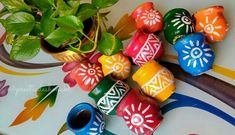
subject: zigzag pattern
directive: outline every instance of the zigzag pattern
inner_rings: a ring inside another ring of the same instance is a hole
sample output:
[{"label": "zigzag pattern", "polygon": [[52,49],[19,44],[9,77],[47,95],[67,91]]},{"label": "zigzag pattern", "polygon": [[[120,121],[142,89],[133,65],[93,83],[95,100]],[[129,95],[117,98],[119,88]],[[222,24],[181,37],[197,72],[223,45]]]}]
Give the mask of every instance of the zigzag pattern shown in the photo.
[{"label": "zigzag pattern", "polygon": [[165,68],[164,68],[156,74],[149,82],[144,85],[143,85],[142,89],[146,92],[145,93],[154,97],[165,89],[169,86],[174,83],[174,78],[172,74]]},{"label": "zigzag pattern", "polygon": [[109,114],[116,106],[126,94],[129,89],[130,89],[128,85],[119,80],[119,81],[116,82],[105,95],[101,98],[100,99],[97,103],[98,108],[103,112],[106,114]]},{"label": "zigzag pattern", "polygon": [[141,65],[154,58],[156,54],[160,48],[161,44],[161,41],[158,39],[152,34],[151,33],[148,37],[147,41],[146,42],[140,51],[137,55],[135,59],[134,58],[134,63],[138,64],[136,65]]}]

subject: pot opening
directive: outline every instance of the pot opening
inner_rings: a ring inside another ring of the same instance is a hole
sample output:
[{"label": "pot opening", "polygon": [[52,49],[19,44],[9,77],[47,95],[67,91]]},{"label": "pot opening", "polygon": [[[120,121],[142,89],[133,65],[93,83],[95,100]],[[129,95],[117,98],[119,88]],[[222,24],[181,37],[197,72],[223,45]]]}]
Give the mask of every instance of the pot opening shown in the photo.
[{"label": "pot opening", "polygon": [[[41,45],[44,50],[52,53],[57,53],[62,52],[67,50],[66,47],[67,46],[62,46],[57,48],[51,45],[45,40],[44,41],[44,37],[41,37]],[[93,28],[93,24],[94,22],[92,18],[90,18],[88,19],[83,22],[84,26],[83,32],[87,35],[89,36],[89,34],[92,30]],[[84,36],[82,36],[81,39],[82,41],[84,38]]]},{"label": "pot opening", "polygon": [[71,128],[76,129],[80,129],[86,126],[89,122],[91,118],[91,113],[87,110],[83,110],[79,112],[74,116],[70,118],[72,119],[69,120],[70,126]]}]

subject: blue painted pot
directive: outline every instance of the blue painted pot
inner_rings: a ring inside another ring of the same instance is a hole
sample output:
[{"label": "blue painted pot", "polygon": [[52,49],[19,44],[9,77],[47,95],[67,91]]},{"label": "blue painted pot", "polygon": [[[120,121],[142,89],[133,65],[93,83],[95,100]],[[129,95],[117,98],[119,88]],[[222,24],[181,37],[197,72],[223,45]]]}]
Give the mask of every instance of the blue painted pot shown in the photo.
[{"label": "blue painted pot", "polygon": [[188,35],[183,37],[176,41],[174,47],[178,53],[178,60],[180,65],[182,69],[194,76],[197,76],[211,69],[214,61],[215,57],[214,53],[210,46],[206,43],[205,42],[205,36],[201,33],[193,33],[195,34]]},{"label": "blue painted pot", "polygon": [[105,126],[103,114],[97,109],[95,108],[91,105],[87,103],[81,103],[72,108],[67,117],[67,125],[68,129],[72,131],[75,135],[89,135],[93,134],[96,135],[100,135],[104,130],[104,124]]}]

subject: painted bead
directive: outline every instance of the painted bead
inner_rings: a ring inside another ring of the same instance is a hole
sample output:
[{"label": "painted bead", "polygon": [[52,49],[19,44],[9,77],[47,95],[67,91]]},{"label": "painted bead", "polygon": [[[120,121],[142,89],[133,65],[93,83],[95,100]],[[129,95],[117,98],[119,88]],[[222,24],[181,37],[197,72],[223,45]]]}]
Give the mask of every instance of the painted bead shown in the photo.
[{"label": "painted bead", "polygon": [[126,49],[124,50],[124,54],[125,54],[131,57],[133,61],[136,65],[140,66],[149,61],[155,58],[159,58],[163,53],[164,52],[163,45],[159,37],[158,37],[153,34],[147,34],[140,31],[137,31],[134,35]]},{"label": "painted bead", "polygon": [[163,27],[163,19],[162,14],[158,11],[154,9],[154,6],[152,2],[147,2],[142,4],[134,10],[132,14],[132,18],[135,19],[136,23],[136,25],[137,29],[150,33],[155,33],[153,32],[161,31]]},{"label": "painted bead", "polygon": [[229,28],[228,29],[228,24],[226,19],[223,14],[224,10],[225,9],[221,6],[213,6],[199,11],[194,14],[195,20],[196,20],[196,24],[195,28],[197,32],[203,32],[210,43],[221,41],[224,39],[227,32]]},{"label": "painted bead", "polygon": [[153,60],[150,61],[146,63],[136,71],[132,77],[134,81],[136,81],[141,87],[145,94],[146,94],[156,99],[161,102],[165,101],[167,99],[172,95],[176,88],[174,81],[174,77],[170,71]]},{"label": "painted bead", "polygon": [[181,67],[187,72],[195,76],[199,75],[208,70],[211,69],[215,58],[213,51],[209,45],[204,42],[205,40],[205,36],[201,33],[195,33],[190,35],[189,35],[182,38],[178,40],[174,46],[176,50],[178,53],[178,60]]},{"label": "painted bead", "polygon": [[112,80],[109,76],[107,76],[88,94],[90,97],[94,99],[97,104],[97,107],[104,113],[108,115],[115,115],[116,113],[116,108],[117,106],[125,95],[126,95],[129,90],[130,89],[128,85],[121,81],[120,80],[116,81]]},{"label": "painted bead", "polygon": [[92,90],[99,82],[99,81],[103,79],[103,74],[102,70],[100,66],[96,64],[92,64],[87,61],[84,61],[80,63],[79,62],[78,66],[77,66],[72,70],[70,74],[71,78],[72,78],[76,81],[80,88],[84,90],[84,91],[88,91],[88,92]]},{"label": "painted bead", "polygon": [[160,109],[156,101],[152,98],[148,97],[136,89],[132,89],[123,99],[117,108],[117,115],[123,117],[126,123],[129,128],[130,129],[137,134],[139,134],[152,135],[153,133],[157,128],[160,124],[163,119],[163,118],[160,113]]},{"label": "painted bead", "polygon": [[172,44],[174,44],[176,40],[185,35],[187,35],[193,32],[194,32],[194,25],[193,20],[190,14],[187,10],[180,8],[175,8],[166,13],[166,14],[164,17],[164,31],[165,37],[168,42]]},{"label": "painted bead", "polygon": [[103,114],[97,109],[95,108],[91,105],[87,103],[81,103],[72,108],[67,117],[67,125],[68,129],[72,131],[76,135],[88,135],[92,134],[101,135],[104,130],[104,126],[105,126]]},{"label": "painted bead", "polygon": [[131,68],[131,64],[128,58],[121,53],[119,53],[111,56],[102,55],[99,59],[98,61],[102,64],[102,69],[105,77],[106,76],[110,74],[114,77],[114,78],[122,80],[128,78],[128,77],[130,73]]}]

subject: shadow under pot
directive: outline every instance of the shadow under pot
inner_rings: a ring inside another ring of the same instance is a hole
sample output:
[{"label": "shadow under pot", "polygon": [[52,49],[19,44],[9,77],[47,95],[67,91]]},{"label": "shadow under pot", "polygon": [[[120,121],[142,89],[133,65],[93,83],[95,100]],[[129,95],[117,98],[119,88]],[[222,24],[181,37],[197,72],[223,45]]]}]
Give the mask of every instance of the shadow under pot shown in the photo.
[{"label": "shadow under pot", "polygon": [[129,44],[125,49],[123,53],[131,57],[133,61],[136,65],[140,66],[149,61],[155,58],[158,58],[162,56],[164,52],[163,45],[163,44],[159,37],[153,34],[147,34],[143,32],[139,31],[137,31],[134,35]]},{"label": "shadow under pot", "polygon": [[116,108],[122,99],[128,92],[130,88],[129,87],[129,86],[122,81],[120,80],[115,81],[111,78],[108,76],[106,76],[88,95],[95,100],[96,104],[100,111],[107,115],[116,115]]},{"label": "shadow under pot", "polygon": [[132,77],[134,81],[136,81],[138,84],[142,89],[144,93],[156,99],[161,102],[162,102],[168,99],[174,92],[176,88],[173,74],[167,69],[155,61],[153,60],[150,61],[142,66],[136,71]]},{"label": "shadow under pot", "polygon": [[155,100],[143,94],[140,90],[136,89],[131,89],[128,93],[123,99],[120,103],[117,108],[117,115],[122,117],[125,121],[130,130],[131,130],[137,134],[152,135],[154,131],[158,128],[163,118],[161,115],[159,106]]},{"label": "shadow under pot", "polygon": [[88,135],[93,134],[100,135],[103,133],[105,124],[103,115],[99,110],[95,108],[91,105],[87,103],[81,103],[72,108],[67,117],[67,125],[68,129],[72,131],[75,135]]},{"label": "shadow under pot", "polygon": [[[68,63],[70,63],[76,61],[81,61],[86,58],[88,58],[91,54],[92,53],[83,54],[79,54],[73,51],[69,50],[68,51],[68,46],[64,45],[57,48],[53,46],[45,40],[44,39],[43,35],[40,40],[41,44],[41,47],[43,51],[51,55],[56,59],[63,62]],[[94,37],[95,35],[96,26],[96,22],[91,18],[90,18],[86,20],[85,20],[83,24],[84,24],[84,33],[90,37]],[[84,37],[82,37],[82,44],[88,43],[89,41]]]}]

